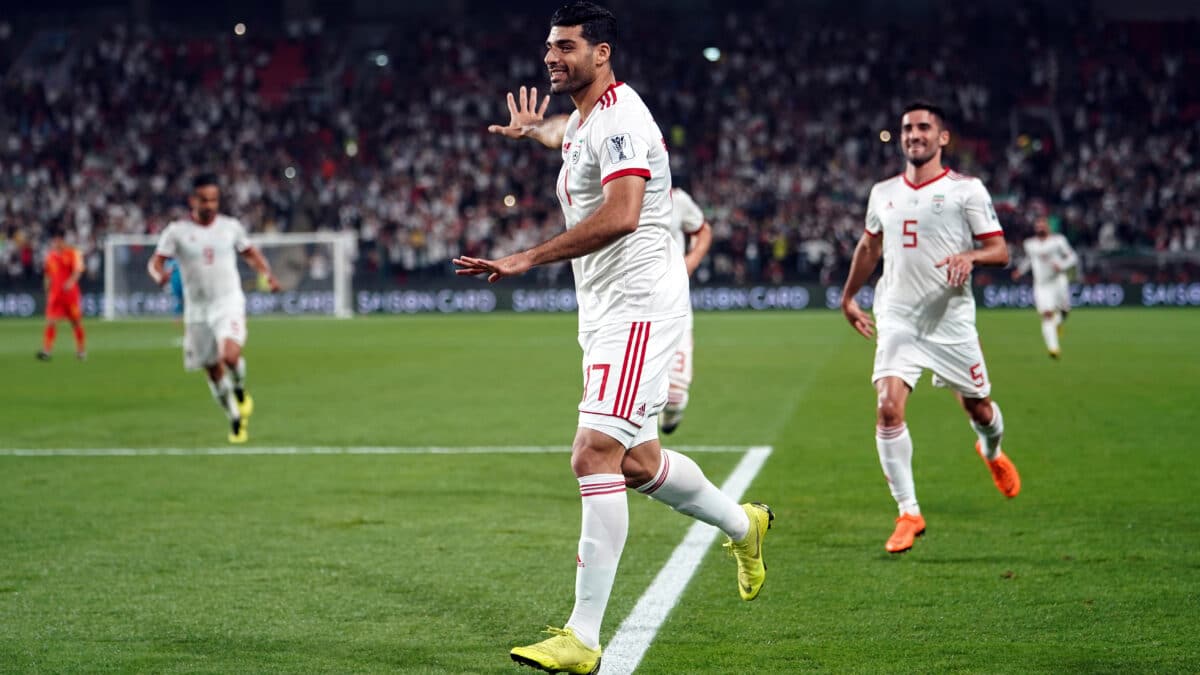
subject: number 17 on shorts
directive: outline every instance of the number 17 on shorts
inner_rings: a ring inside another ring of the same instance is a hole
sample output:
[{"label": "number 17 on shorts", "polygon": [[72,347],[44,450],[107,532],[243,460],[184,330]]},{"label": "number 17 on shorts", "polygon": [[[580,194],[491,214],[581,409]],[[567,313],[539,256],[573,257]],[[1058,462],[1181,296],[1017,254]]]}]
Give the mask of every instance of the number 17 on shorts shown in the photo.
[{"label": "number 17 on shorts", "polygon": [[624,421],[639,427],[660,411],[665,404],[669,384],[668,373],[677,340],[686,324],[682,318],[662,321],[619,324],[579,334],[579,342],[584,351],[583,368],[583,395],[579,407],[579,413]]}]

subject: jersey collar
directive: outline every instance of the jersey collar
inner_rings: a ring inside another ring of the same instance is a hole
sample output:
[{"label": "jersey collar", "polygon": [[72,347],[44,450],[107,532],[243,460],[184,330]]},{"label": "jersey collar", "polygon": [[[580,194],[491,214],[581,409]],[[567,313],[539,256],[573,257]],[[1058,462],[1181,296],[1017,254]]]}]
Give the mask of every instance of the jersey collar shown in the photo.
[{"label": "jersey collar", "polygon": [[902,173],[901,177],[904,183],[913,190],[918,190],[939,180],[950,173],[950,168],[946,167],[942,172],[931,178],[919,184],[914,184],[907,178],[906,174]]}]

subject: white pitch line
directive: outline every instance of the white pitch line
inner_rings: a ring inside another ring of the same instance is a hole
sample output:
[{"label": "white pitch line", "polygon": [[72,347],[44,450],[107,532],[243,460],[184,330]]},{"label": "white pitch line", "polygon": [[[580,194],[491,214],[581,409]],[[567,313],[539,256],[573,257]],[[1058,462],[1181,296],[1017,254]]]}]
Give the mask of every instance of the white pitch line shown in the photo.
[{"label": "white pitch line", "polygon": [[[27,457],[104,457],[127,456],[229,456],[286,455],[401,455],[514,454],[540,454],[567,453],[571,450],[569,445],[551,446],[472,446],[462,447],[440,446],[313,446],[259,447],[229,446],[202,448],[50,448],[44,449],[0,448],[0,456]],[[725,453],[744,452],[744,446],[681,446],[682,450],[699,453]]]},{"label": "white pitch line", "polygon": [[[601,669],[602,675],[627,675],[635,671],[663,623],[681,596],[719,532],[716,528],[697,521],[674,551],[666,564],[640,598],[631,613],[620,625],[616,633],[604,650]],[[745,491],[761,469],[772,450],[768,445],[750,448],[721,488],[724,493],[736,501],[740,500]]]}]

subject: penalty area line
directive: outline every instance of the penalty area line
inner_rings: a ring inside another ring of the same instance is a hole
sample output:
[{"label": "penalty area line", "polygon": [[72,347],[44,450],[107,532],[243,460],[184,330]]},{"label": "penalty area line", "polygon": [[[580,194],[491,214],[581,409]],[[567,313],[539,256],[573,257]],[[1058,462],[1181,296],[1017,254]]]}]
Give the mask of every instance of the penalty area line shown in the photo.
[{"label": "penalty area line", "polygon": [[[638,601],[630,614],[621,624],[603,652],[601,674],[629,674],[635,671],[663,623],[678,601],[719,533],[718,528],[697,521],[691,526],[682,542],[678,545],[667,562]],[[720,489],[735,501],[739,501],[765,463],[772,450],[771,446],[756,446],[748,449],[739,463]]]},{"label": "penalty area line", "polygon": [[[281,455],[441,455],[502,454],[565,454],[570,452],[570,445],[551,446],[307,446],[263,447],[248,446],[229,446],[198,448],[0,448],[0,457],[103,457],[156,456],[258,456]],[[698,453],[740,453],[745,451],[745,446],[681,446],[681,450]]]}]

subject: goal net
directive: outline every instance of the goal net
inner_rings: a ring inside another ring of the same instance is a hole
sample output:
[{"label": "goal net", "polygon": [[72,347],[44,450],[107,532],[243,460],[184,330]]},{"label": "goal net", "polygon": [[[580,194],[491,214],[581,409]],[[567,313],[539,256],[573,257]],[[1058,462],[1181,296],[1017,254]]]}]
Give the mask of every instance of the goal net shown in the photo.
[{"label": "goal net", "polygon": [[[283,233],[251,235],[250,240],[268,260],[283,290],[274,294],[261,285],[256,273],[243,259],[239,263],[248,314],[299,314],[330,315],[343,318],[352,317],[351,294],[352,261],[356,251],[356,240],[353,232],[315,232],[311,233]],[[116,235],[107,236],[104,249],[104,276],[103,317],[108,320],[137,316],[165,316],[174,313],[175,301],[168,289],[157,287],[148,275],[147,266],[159,239],[156,235]]]}]

